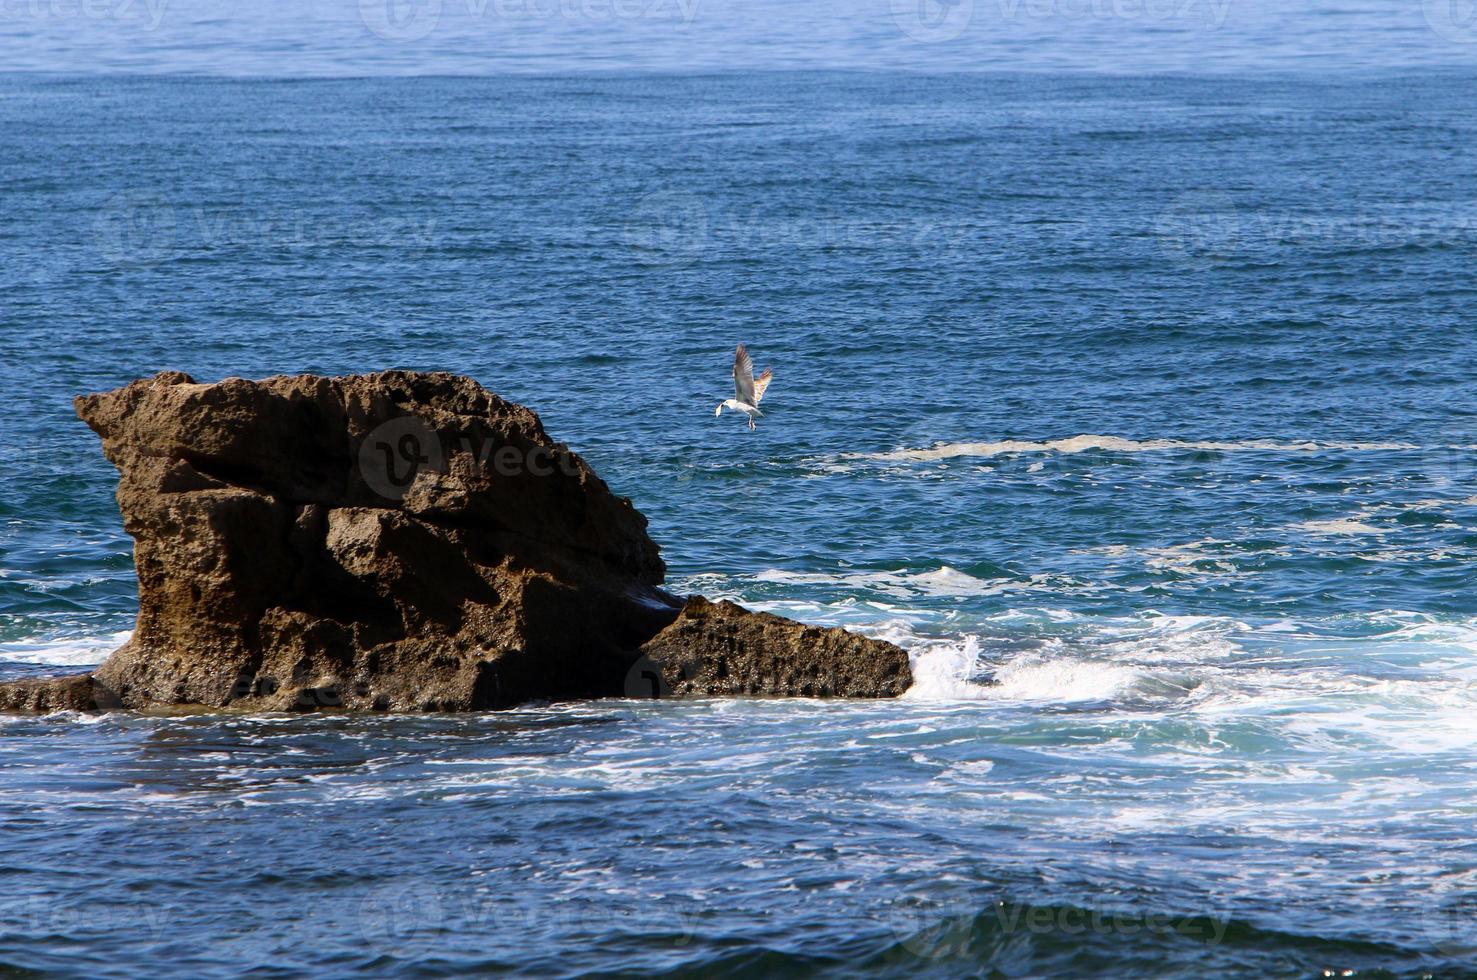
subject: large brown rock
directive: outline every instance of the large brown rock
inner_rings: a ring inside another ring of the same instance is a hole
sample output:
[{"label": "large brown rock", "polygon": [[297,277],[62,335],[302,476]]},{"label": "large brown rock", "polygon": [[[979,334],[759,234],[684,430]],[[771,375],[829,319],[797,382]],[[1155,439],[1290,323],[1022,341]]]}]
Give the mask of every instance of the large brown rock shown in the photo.
[{"label": "large brown rock", "polygon": [[682,665],[674,693],[895,695],[909,683],[906,655],[895,647],[695,599],[686,606],[660,588],[665,568],[640,512],[610,490],[576,454],[548,438],[537,415],[453,374],[394,372],[338,378],[302,376],[201,384],[172,371],[76,402],[77,413],[102,439],[104,454],[121,472],[117,500],[135,547],[140,609],[133,637],[91,676],[0,684],[0,710],[43,710],[188,704],[256,710],[356,709],[410,711],[496,708],[528,700],[626,694],[639,656]]}]

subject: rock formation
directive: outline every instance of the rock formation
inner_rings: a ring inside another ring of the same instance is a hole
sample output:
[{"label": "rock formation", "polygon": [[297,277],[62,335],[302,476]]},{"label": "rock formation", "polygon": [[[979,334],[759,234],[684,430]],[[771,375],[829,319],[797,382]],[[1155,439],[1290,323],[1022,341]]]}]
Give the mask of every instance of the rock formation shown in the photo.
[{"label": "rock formation", "polygon": [[258,711],[331,709],[417,711],[495,709],[528,700],[653,693],[894,696],[911,682],[903,650],[836,630],[823,630],[695,597],[686,604],[661,589],[665,568],[640,512],[612,492],[575,453],[548,438],[537,415],[456,375],[395,372],[337,378],[302,376],[201,384],[172,371],[76,402],[77,413],[102,439],[104,454],[121,472],[117,500],[135,547],[140,612],[134,634],[93,675],[0,684],[0,710],[54,710],[187,704]]},{"label": "rock formation", "polygon": [[[901,695],[912,681],[905,654],[895,646],[837,628],[810,627],[772,614],[751,612],[729,601],[714,603],[700,596],[690,597],[678,618],[642,647],[643,660],[656,670],[650,681],[657,696],[748,695],[874,698]],[[631,696],[644,695],[637,684]]]}]

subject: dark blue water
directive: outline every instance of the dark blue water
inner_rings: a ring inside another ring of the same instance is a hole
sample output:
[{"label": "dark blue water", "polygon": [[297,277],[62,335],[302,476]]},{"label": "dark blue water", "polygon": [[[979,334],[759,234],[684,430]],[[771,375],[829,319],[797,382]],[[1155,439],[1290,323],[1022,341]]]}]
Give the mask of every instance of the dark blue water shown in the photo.
[{"label": "dark blue water", "polygon": [[[650,516],[676,586],[895,639],[913,651],[918,682],[904,701],[869,705],[775,701],[556,704],[470,718],[60,717],[0,721],[0,967],[23,975],[462,974],[470,971],[1056,975],[1456,975],[1477,972],[1477,853],[1472,768],[1477,739],[1477,409],[1472,401],[1477,204],[1472,75],[1449,71],[1271,79],[834,73],[263,81],[12,75],[0,80],[0,371],[0,677],[96,664],[131,626],[136,602],[129,547],[111,497],[115,477],[68,400],[170,367],[200,378],[403,368],[456,370],[528,405]],[[757,432],[714,414],[738,340],[776,373]]]}]

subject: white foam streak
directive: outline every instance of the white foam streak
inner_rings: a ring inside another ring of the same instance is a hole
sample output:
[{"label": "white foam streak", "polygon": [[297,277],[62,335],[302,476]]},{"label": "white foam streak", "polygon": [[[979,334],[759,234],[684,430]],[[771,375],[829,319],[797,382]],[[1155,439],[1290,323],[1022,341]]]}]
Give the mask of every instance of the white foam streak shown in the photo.
[{"label": "white foam streak", "polygon": [[1387,531],[1360,521],[1352,517],[1319,521],[1309,521],[1295,525],[1296,528],[1310,533],[1321,535],[1384,535]]},{"label": "white foam streak", "polygon": [[91,666],[101,663],[111,653],[129,640],[132,631],[124,631],[101,637],[57,639],[32,639],[0,643],[0,662],[6,662],[66,666]]},{"label": "white foam streak", "polygon": [[1198,441],[1167,439],[1134,440],[1115,436],[1085,434],[1062,439],[1043,441],[1015,440],[939,443],[929,448],[902,448],[883,453],[857,454],[850,458],[892,461],[926,461],[965,457],[989,457],[1008,454],[1044,453],[1073,454],[1094,450],[1130,453],[1165,451],[1188,451],[1314,453],[1329,451],[1353,452],[1419,450],[1421,446],[1405,443],[1321,442],[1316,441],[1286,442],[1270,440]]},{"label": "white foam streak", "polygon": [[938,569],[923,572],[891,571],[792,572],[780,569],[766,569],[754,575],[754,581],[775,584],[828,586],[856,591],[871,591],[901,599],[923,596],[942,597],[982,597],[1034,591],[1051,591],[1062,586],[1062,579],[1042,574],[1034,575],[1024,581],[1010,579],[986,580],[942,564]]}]

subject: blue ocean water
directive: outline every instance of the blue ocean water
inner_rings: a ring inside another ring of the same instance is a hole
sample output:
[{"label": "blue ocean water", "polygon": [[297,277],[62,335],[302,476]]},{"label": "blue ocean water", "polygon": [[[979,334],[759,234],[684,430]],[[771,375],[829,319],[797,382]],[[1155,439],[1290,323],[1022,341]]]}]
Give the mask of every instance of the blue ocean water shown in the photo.
[{"label": "blue ocean water", "polygon": [[[1259,77],[808,72],[326,80],[47,74],[0,77],[0,330],[5,338],[0,429],[0,678],[96,664],[130,628],[136,600],[129,545],[111,497],[115,478],[69,399],[171,367],[201,378],[402,368],[458,370],[529,406],[650,517],[676,587],[894,639],[913,653],[918,684],[896,703],[704,700],[543,705],[474,717],[61,716],[0,721],[0,971],[25,976],[656,973],[722,975],[1469,975],[1477,972],[1474,750],[1477,746],[1477,411],[1473,407],[1474,75],[1444,71]],[[714,414],[738,340],[776,374],[757,432]]]},{"label": "blue ocean water", "polygon": [[941,71],[1245,74],[1273,72],[1319,73],[1477,67],[1477,8],[1471,0],[808,0],[398,0],[3,0],[0,4],[0,66],[9,71],[167,73],[286,77],[420,75],[561,74],[608,71],[683,74],[784,69]]}]

